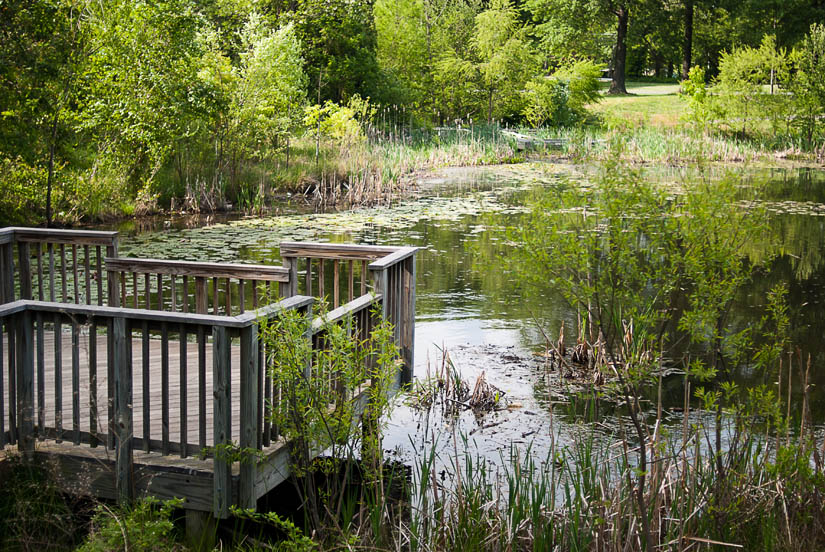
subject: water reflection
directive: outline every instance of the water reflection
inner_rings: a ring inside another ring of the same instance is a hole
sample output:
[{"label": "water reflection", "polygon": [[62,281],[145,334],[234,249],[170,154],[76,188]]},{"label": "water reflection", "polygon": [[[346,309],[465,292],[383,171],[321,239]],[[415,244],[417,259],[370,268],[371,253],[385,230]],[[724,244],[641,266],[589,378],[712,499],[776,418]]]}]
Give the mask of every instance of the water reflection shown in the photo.
[{"label": "water reflection", "polygon": [[[504,418],[495,431],[482,428],[492,422],[460,418],[457,430],[469,434],[488,458],[497,458],[502,439],[518,435],[518,440],[547,442],[551,432],[547,414],[547,391],[540,374],[531,368],[502,365],[484,351],[486,346],[513,347],[525,356],[542,347],[543,339],[533,318],[555,331],[566,320],[570,332],[575,315],[549,288],[525,290],[505,269],[480,260],[507,254],[507,245],[497,240],[490,227],[517,224],[534,188],[567,186],[570,180],[582,183],[595,168],[564,165],[536,164],[501,168],[448,170],[431,180],[421,180],[421,197],[379,209],[317,215],[286,207],[283,216],[260,218],[190,218],[132,224],[121,242],[123,254],[175,258],[206,258],[211,260],[280,263],[277,245],[281,240],[298,240],[415,245],[423,248],[418,256],[416,351],[416,374],[425,374],[428,363],[440,358],[442,346],[454,351],[468,379],[476,377],[482,369],[522,407],[496,416]],[[825,170],[801,169],[738,169],[737,176],[743,189],[768,208],[764,238],[746,248],[753,262],[774,258],[768,269],[757,271],[739,293],[733,312],[734,324],[741,327],[758,322],[767,292],[780,282],[788,283],[794,343],[799,346],[805,359],[812,354],[813,414],[821,422],[825,416],[825,345],[822,335],[825,327],[825,265],[823,237],[825,226]],[[426,421],[410,410],[402,410],[393,420],[387,448],[404,448]],[[684,178],[719,178],[730,169],[715,166],[702,171],[679,169],[647,169],[645,175],[677,187]],[[681,379],[673,377],[664,384],[664,398],[669,405],[682,405]],[[742,386],[776,380],[776,374],[761,375],[744,368],[735,377]],[[795,394],[799,392],[799,374],[794,370]],[[554,432],[564,432],[561,419]]]}]

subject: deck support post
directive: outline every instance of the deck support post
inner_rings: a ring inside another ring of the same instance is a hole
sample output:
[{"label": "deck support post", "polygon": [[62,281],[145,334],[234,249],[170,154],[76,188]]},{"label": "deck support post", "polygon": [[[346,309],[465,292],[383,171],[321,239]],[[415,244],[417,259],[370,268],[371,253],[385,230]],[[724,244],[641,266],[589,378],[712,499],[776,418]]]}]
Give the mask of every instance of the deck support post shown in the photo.
[{"label": "deck support post", "polygon": [[402,289],[400,321],[401,326],[399,347],[403,365],[401,375],[401,384],[406,385],[412,382],[414,363],[415,306],[416,274],[415,255],[411,255],[403,262],[402,273]]},{"label": "deck support post", "polygon": [[217,526],[217,519],[209,512],[205,512],[197,510],[185,509],[185,516],[186,519],[185,524],[186,541],[189,547],[198,552],[213,550],[216,544]]},{"label": "deck support post", "polygon": [[247,509],[254,509],[257,504],[257,498],[255,494],[255,482],[258,458],[255,453],[258,449],[258,406],[261,399],[259,395],[258,332],[257,324],[251,324],[241,330],[240,341],[240,410],[240,443],[241,453],[239,499],[239,507]]},{"label": "deck support post", "polygon": [[231,345],[227,327],[213,326],[213,381],[214,455],[213,502],[213,513],[215,517],[220,519],[228,517],[231,498],[231,466],[227,458],[229,452],[223,448],[231,442],[231,381],[230,377],[231,363]]},{"label": "deck support post", "polygon": [[118,500],[122,505],[130,502],[133,497],[133,451],[132,442],[133,430],[132,395],[132,369],[131,340],[126,319],[122,317],[112,317],[109,340],[113,340],[112,351],[113,355],[114,395],[114,406],[113,432],[115,437],[116,455],[116,487]]},{"label": "deck support post", "polygon": [[[16,389],[18,429],[17,433],[18,443],[18,450],[29,458],[34,452],[34,381],[33,328],[32,315],[30,311],[26,310],[18,314],[17,348],[16,355],[17,364]],[[8,344],[11,348],[13,343]]]}]

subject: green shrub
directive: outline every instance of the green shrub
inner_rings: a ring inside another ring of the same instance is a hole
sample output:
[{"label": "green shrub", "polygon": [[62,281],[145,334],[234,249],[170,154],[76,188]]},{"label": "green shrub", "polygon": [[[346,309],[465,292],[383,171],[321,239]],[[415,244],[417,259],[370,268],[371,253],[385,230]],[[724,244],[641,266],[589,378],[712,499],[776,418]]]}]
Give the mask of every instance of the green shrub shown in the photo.
[{"label": "green shrub", "polygon": [[545,126],[567,126],[574,122],[574,114],[569,105],[570,91],[568,85],[564,81],[554,78],[540,77],[527,83],[523,96],[525,104],[523,114],[529,124],[535,128]]},{"label": "green shrub", "polygon": [[178,543],[174,525],[171,516],[175,508],[180,506],[181,501],[177,500],[162,502],[152,498],[147,498],[136,502],[130,508],[111,508],[103,504],[99,506],[91,524],[91,529],[87,540],[77,551],[82,552],[106,552],[114,550],[128,550],[132,552],[181,550],[182,546]]}]

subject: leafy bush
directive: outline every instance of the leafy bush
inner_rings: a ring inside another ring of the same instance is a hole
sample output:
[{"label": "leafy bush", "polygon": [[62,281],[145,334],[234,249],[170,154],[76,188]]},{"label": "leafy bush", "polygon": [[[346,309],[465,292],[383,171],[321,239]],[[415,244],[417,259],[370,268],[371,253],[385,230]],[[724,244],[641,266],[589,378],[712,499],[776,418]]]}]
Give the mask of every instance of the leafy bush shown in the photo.
[{"label": "leafy bush", "polygon": [[45,207],[45,192],[46,172],[43,167],[31,166],[20,158],[14,159],[6,157],[0,157],[0,226],[10,225],[29,224],[33,221],[34,215],[43,212]]},{"label": "leafy bush", "polygon": [[525,103],[523,114],[529,124],[534,127],[551,126],[565,126],[571,124],[574,120],[574,114],[569,105],[570,91],[567,83],[555,78],[540,77],[527,83],[525,90],[523,94]]},{"label": "leafy bush", "polygon": [[568,83],[569,93],[568,104],[572,110],[580,115],[584,115],[586,105],[600,102],[601,96],[599,82],[604,66],[588,60],[583,60],[568,66],[564,66],[554,73],[554,77]]},{"label": "leafy bush", "polygon": [[792,58],[796,66],[796,72],[791,86],[794,96],[795,109],[797,116],[796,123],[798,127],[809,146],[813,146],[815,135],[822,129],[822,117],[825,113],[825,63],[825,24],[814,24],[798,49],[794,51]]},{"label": "leafy bush", "polygon": [[147,551],[169,551],[182,549],[176,538],[174,524],[171,518],[174,509],[180,506],[181,501],[177,500],[162,502],[152,498],[148,498],[136,502],[129,508],[120,508],[112,509],[104,504],[100,505],[92,521],[90,533],[85,543],[79,548],[79,552],[107,552],[113,550],[129,550],[134,552]]}]

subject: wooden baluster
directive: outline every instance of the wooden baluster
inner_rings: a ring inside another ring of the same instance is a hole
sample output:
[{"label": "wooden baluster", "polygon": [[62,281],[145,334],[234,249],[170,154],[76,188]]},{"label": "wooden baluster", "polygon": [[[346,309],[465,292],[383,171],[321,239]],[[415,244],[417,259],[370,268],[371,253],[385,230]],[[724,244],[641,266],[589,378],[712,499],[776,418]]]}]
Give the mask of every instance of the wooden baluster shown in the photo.
[{"label": "wooden baluster", "polygon": [[169,405],[169,346],[168,325],[164,322],[161,326],[161,380],[162,426],[162,455],[168,456],[170,451],[169,434]]},{"label": "wooden baluster", "polygon": [[348,260],[348,301],[352,301],[354,298],[354,264],[352,260]]},{"label": "wooden baluster", "polygon": [[104,272],[102,268],[102,253],[101,246],[96,246],[96,268],[97,290],[98,296],[97,300],[97,304],[101,306],[104,304],[103,297],[104,299],[103,286]]},{"label": "wooden baluster", "polygon": [[[32,282],[30,260],[30,245],[26,242],[20,242],[18,245],[18,269],[20,284],[20,299],[32,299]],[[12,247],[10,243],[8,247]]]},{"label": "wooden baluster", "polygon": [[369,276],[368,273],[368,265],[366,259],[361,262],[361,272],[360,277],[361,275],[361,295],[366,294],[367,288],[367,280]]},{"label": "wooden baluster", "polygon": [[151,311],[151,276],[148,272],[144,274],[144,308]]},{"label": "wooden baluster", "polygon": [[258,304],[258,280],[252,280],[251,285],[252,305],[253,309],[257,309],[259,305]]},{"label": "wooden baluster", "polygon": [[182,279],[182,298],[183,312],[188,314],[189,310],[189,279],[187,275],[184,275]]},{"label": "wooden baluster", "polygon": [[173,273],[170,277],[171,283],[171,308],[172,312],[177,312],[178,308],[177,307],[177,292],[176,283],[177,277]]},{"label": "wooden baluster", "polygon": [[218,316],[218,280],[215,276],[212,279],[212,288],[213,302],[212,300],[213,308],[213,314]]},{"label": "wooden baluster", "polygon": [[[38,435],[45,438],[45,361],[44,338],[44,316],[42,312],[38,312],[36,316],[37,330],[36,334],[37,346],[36,356],[37,368],[37,376],[38,426]],[[1,414],[3,409],[0,409]]]},{"label": "wooden baluster", "polygon": [[43,283],[43,279],[42,244],[37,242],[36,251],[37,268],[38,276],[38,299],[41,301],[45,301],[45,295]]},{"label": "wooden baluster", "polygon": [[[206,339],[205,328],[200,324],[197,330],[198,352],[198,389],[199,407],[198,411],[199,421],[198,429],[199,437],[199,448],[202,450],[207,447],[207,437],[206,433],[207,429],[206,420],[207,413],[206,376]],[[205,315],[206,306],[205,303],[203,306]],[[205,282],[201,277],[201,280],[205,286]]]},{"label": "wooden baluster", "polygon": [[81,296],[79,279],[78,262],[77,256],[78,252],[77,244],[72,244],[72,263],[73,281],[74,299],[76,304],[80,304],[80,294]]},{"label": "wooden baluster", "polygon": [[265,345],[263,341],[259,340],[258,348],[259,382],[259,388],[262,389],[263,400],[259,401],[259,427],[263,428],[260,438],[259,448],[270,445],[270,438],[271,426],[269,412],[266,411],[267,405],[272,405],[272,379],[265,360]]},{"label": "wooden baluster", "polygon": [[195,284],[195,311],[199,314],[208,314],[208,287],[207,280],[203,277],[196,277]]},{"label": "wooden baluster", "polygon": [[339,260],[335,259],[333,262],[333,293],[334,301],[333,299],[334,308],[338,308],[340,303],[339,290],[340,285],[339,280]]},{"label": "wooden baluster", "polygon": [[54,388],[55,406],[55,420],[56,438],[57,442],[61,442],[63,434],[62,393],[62,329],[62,323],[59,314],[55,314],[53,327],[54,339],[54,367],[55,371],[54,376],[55,390]]},{"label": "wooden baluster", "polygon": [[318,270],[319,277],[319,291],[318,298],[322,299],[325,297],[324,274],[324,259],[319,257],[318,261],[319,265],[319,272]]},{"label": "wooden baluster", "polygon": [[65,244],[60,244],[60,251],[61,273],[61,290],[62,294],[61,298],[61,302],[68,302],[67,281],[67,272],[66,249]]},{"label": "wooden baluster", "polygon": [[245,290],[244,279],[239,279],[239,302],[240,314],[243,314],[245,311]]},{"label": "wooden baluster", "polygon": [[306,265],[305,288],[305,294],[312,297],[312,267],[311,269],[312,262],[312,258],[307,256],[306,261]]},{"label": "wooden baluster", "polygon": [[56,302],[55,281],[56,276],[55,273],[55,258],[54,245],[50,243],[47,246],[49,257],[49,275],[50,285],[49,289],[50,293],[50,302]]},{"label": "wooden baluster", "polygon": [[91,270],[90,269],[90,249],[89,245],[84,245],[84,265],[85,287],[85,301],[88,306],[92,304]]},{"label": "wooden baluster", "polygon": [[[150,358],[150,341],[149,326],[147,321],[143,321],[142,326],[142,424],[143,450],[148,453],[150,450],[151,428],[151,401]],[[148,304],[148,290],[147,292],[147,306]],[[146,280],[148,284],[148,273]]]},{"label": "wooden baluster", "polygon": [[187,382],[187,345],[186,324],[181,324],[179,329],[180,349],[180,362],[179,366],[180,380],[180,442],[181,446],[180,453],[181,458],[187,458],[188,431],[187,424]]},{"label": "wooden baluster", "polygon": [[5,403],[4,378],[3,374],[4,362],[4,326],[6,322],[6,319],[0,318],[0,450],[4,449],[6,442],[5,431]]},{"label": "wooden baluster", "polygon": [[[89,340],[89,370],[90,392],[90,447],[97,447],[98,443],[98,426],[99,422],[98,399],[98,390],[97,365],[98,361],[97,350],[97,324],[93,318],[90,325]],[[102,279],[102,273],[98,271],[98,280]],[[101,301],[100,295],[98,300]]]},{"label": "wooden baluster", "polygon": [[80,366],[79,355],[80,345],[78,324],[73,320],[71,326],[71,339],[72,347],[71,368],[72,390],[72,420],[73,442],[76,446],[80,444]]},{"label": "wooden baluster", "polygon": [[289,257],[284,259],[285,266],[289,272],[289,278],[284,295],[286,297],[291,297],[297,295],[298,289],[298,259],[295,257]]},{"label": "wooden baluster", "polygon": [[158,273],[156,277],[157,279],[157,306],[158,310],[163,311],[164,309],[164,301],[163,282],[163,278],[162,274]]},{"label": "wooden baluster", "polygon": [[225,282],[225,307],[226,311],[225,312],[226,316],[232,316],[232,309],[231,290],[231,286],[230,279],[226,277]]},{"label": "wooden baluster", "polygon": [[[132,287],[133,301],[133,308],[138,309],[139,305],[139,301],[138,278],[137,273],[133,271],[132,276],[132,283],[133,289]],[[124,305],[125,307],[125,302]]]},{"label": "wooden baluster", "polygon": [[17,407],[19,428],[17,437],[18,449],[24,452],[25,457],[29,458],[33,456],[35,446],[34,429],[34,365],[33,352],[34,346],[33,339],[32,314],[28,311],[23,311],[17,315],[19,324],[17,332],[17,364],[16,368],[17,374],[17,403],[9,406]]},{"label": "wooden baluster", "polygon": [[127,297],[126,288],[126,273],[122,271],[119,272],[120,290],[120,306],[124,307],[128,306],[126,301]]}]

